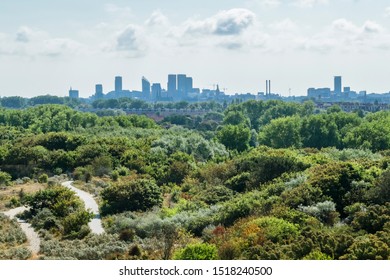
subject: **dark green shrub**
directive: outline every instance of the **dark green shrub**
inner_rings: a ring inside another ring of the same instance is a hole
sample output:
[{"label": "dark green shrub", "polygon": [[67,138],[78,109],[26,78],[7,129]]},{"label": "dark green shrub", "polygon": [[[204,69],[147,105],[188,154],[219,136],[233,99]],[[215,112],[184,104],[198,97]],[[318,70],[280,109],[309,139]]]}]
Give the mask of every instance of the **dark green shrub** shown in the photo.
[{"label": "dark green shrub", "polygon": [[41,174],[38,178],[38,182],[41,183],[47,183],[48,179],[48,175],[44,173],[45,174]]},{"label": "dark green shrub", "polygon": [[117,213],[127,211],[145,211],[155,206],[160,206],[162,202],[162,191],[156,184],[154,181],[146,179],[140,179],[117,184],[104,189],[101,193],[101,196],[103,200],[102,210],[102,214]]}]

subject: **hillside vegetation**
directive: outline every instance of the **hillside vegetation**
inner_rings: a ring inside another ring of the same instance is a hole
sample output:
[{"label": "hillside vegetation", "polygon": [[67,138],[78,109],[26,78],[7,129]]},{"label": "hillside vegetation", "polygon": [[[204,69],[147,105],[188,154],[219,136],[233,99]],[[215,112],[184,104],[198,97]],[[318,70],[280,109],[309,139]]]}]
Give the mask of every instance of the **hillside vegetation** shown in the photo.
[{"label": "hillside vegetation", "polygon": [[[169,116],[158,124],[144,116],[111,115],[101,116],[90,113],[81,113],[63,105],[43,105],[20,110],[0,109],[0,184],[5,192],[13,185],[22,187],[25,182],[33,179],[45,187],[34,194],[15,194],[6,206],[27,205],[32,208],[25,216],[41,234],[42,242],[40,257],[47,259],[320,259],[390,259],[390,112],[343,112],[336,106],[324,111],[317,111],[311,102],[300,104],[275,101],[250,101],[243,103],[235,103],[201,116]],[[98,236],[90,233],[86,225],[92,216],[72,193],[58,186],[58,177],[64,173],[72,178],[77,186],[95,195],[99,204],[106,233]],[[0,252],[21,245],[9,243]]]}]

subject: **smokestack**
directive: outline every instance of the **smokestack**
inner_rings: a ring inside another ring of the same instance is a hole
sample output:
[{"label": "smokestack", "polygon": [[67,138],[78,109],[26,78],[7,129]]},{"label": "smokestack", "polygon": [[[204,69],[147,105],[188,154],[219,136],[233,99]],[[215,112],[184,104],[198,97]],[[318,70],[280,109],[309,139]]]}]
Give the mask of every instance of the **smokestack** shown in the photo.
[{"label": "smokestack", "polygon": [[266,95],[268,95],[268,80],[266,80]]},{"label": "smokestack", "polygon": [[271,89],[271,80],[269,80],[269,92],[270,96],[272,92]]}]

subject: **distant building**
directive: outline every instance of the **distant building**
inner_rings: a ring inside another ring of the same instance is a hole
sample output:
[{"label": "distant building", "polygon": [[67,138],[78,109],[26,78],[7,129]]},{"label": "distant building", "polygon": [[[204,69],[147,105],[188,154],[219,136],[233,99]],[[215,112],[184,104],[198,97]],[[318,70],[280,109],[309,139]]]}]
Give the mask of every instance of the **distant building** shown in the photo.
[{"label": "distant building", "polygon": [[123,90],[122,85],[122,77],[120,76],[116,76],[115,79],[115,92],[121,92]]},{"label": "distant building", "polygon": [[159,100],[161,99],[161,95],[162,91],[161,84],[159,83],[154,83],[152,86],[152,98],[155,100]]},{"label": "distant building", "polygon": [[334,79],[334,94],[337,95],[341,95],[342,91],[342,77],[340,76],[335,76]]},{"label": "distant building", "polygon": [[74,90],[71,88],[70,87],[69,93],[69,97],[71,98],[78,99],[79,97],[79,92],[78,90]]},{"label": "distant building", "polygon": [[186,77],[186,93],[188,93],[192,92],[193,88],[193,78],[191,77]]},{"label": "distant building", "polygon": [[104,97],[103,88],[104,87],[100,84],[96,84],[95,87],[95,97],[96,99],[100,99]]},{"label": "distant building", "polygon": [[142,77],[142,92],[143,98],[147,98],[146,99],[150,98],[151,90],[151,85],[149,81],[144,77]]},{"label": "distant building", "polygon": [[319,89],[313,88],[309,88],[308,91],[308,97],[321,100],[319,99],[330,98],[331,96],[331,89],[329,88],[317,88]]},{"label": "distant building", "polygon": [[187,79],[186,75],[182,74],[178,74],[180,75],[177,75],[177,88],[178,94],[180,98],[184,98],[186,96],[187,92]]},{"label": "distant building", "polygon": [[177,75],[173,74],[169,74],[168,77],[168,82],[167,87],[168,95],[172,97],[176,94],[177,90]]}]

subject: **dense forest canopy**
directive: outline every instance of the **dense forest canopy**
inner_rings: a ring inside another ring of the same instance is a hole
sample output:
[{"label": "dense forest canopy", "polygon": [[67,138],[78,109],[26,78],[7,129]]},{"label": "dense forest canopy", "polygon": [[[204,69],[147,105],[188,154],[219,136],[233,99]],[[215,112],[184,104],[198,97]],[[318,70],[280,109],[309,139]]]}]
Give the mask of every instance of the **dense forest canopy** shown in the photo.
[{"label": "dense forest canopy", "polygon": [[[53,100],[51,105],[42,105],[47,99],[37,98],[29,101],[34,106],[23,109],[0,109],[0,184],[6,188],[21,186],[30,180],[36,180],[46,187],[42,190],[26,195],[22,193],[10,198],[7,208],[22,204],[32,207],[24,217],[31,221],[43,238],[41,253],[42,258],[100,259],[390,259],[390,112],[343,112],[337,106],[319,112],[312,102],[298,103],[287,103],[279,101],[251,101],[229,105],[213,103],[193,104],[192,108],[207,109],[203,115],[169,115],[158,123],[144,116],[120,114],[105,114],[84,113],[70,108],[67,103]],[[82,188],[97,196],[106,232],[103,236],[91,234],[85,226],[91,216],[70,193],[58,186],[53,176],[62,174],[69,176]],[[115,105],[120,108],[148,108],[149,104],[121,98]],[[92,103],[93,108],[107,109],[113,107],[103,100]],[[172,108],[181,109],[192,104],[172,104]],[[64,212],[63,206],[72,204],[70,212]],[[1,98],[1,102],[23,102]],[[1,219],[0,223],[15,227]]]}]

